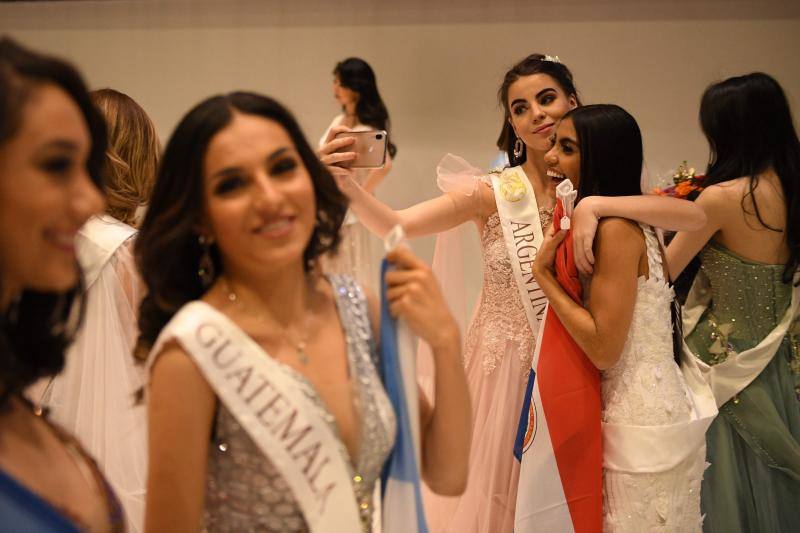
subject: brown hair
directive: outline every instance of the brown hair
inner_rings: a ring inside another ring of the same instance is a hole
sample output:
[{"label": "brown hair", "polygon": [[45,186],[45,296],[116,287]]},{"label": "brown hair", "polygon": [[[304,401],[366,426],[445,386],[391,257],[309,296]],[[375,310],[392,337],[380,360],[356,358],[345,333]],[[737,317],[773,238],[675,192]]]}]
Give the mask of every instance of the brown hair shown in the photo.
[{"label": "brown hair", "polygon": [[[198,267],[204,250],[198,239],[203,213],[203,161],[209,145],[216,134],[228,126],[237,114],[257,116],[276,122],[288,133],[313,183],[317,210],[315,227],[303,255],[306,272],[313,269],[319,256],[329,252],[335,252],[341,239],[340,230],[347,208],[347,201],[338,188],[332,176],[311,148],[292,114],[282,105],[271,98],[256,93],[236,92],[208,98],[189,111],[179,123],[166,144],[151,202],[144,219],[135,244],[135,258],[148,292],[140,305],[139,322],[140,335],[135,352],[137,359],[144,359],[163,328],[183,305],[202,296],[206,289],[198,274]],[[216,245],[211,245],[209,252],[217,277],[224,268]]]},{"label": "brown hair", "polygon": [[108,127],[108,145],[103,173],[104,186],[107,197],[107,214],[133,226],[136,210],[139,206],[148,202],[151,195],[157,170],[160,147],[154,125],[143,109],[131,98],[127,95],[112,89],[107,88],[90,92],[92,100],[104,116]]},{"label": "brown hair", "polygon": [[547,74],[555,80],[568,97],[574,96],[579,107],[581,102],[573,80],[572,74],[568,67],[556,59],[554,60],[542,54],[536,53],[528,56],[516,64],[506,72],[504,79],[498,91],[498,99],[504,110],[503,124],[497,142],[497,147],[506,153],[511,166],[521,165],[527,159],[525,150],[520,157],[514,157],[513,150],[517,137],[509,122],[510,116],[510,109],[508,103],[508,93],[511,85],[522,77],[538,74]]}]

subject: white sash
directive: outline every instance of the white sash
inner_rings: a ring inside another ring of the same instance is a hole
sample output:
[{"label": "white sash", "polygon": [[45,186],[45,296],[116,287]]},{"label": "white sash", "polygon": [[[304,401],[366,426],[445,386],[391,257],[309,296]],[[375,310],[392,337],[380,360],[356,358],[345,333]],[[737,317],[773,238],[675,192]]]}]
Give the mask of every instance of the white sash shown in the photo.
[{"label": "white sash", "polygon": [[[754,347],[739,353],[730,353],[724,361],[714,365],[709,365],[695,356],[684,340],[683,345],[684,361],[691,361],[697,371],[710,386],[716,401],[717,406],[721,406],[745,388],[760,374],[773,358],[793,321],[797,318],[800,310],[800,287],[794,286],[792,290],[791,304],[776,327]],[[711,301],[711,289],[709,280],[701,269],[693,282],[683,310],[683,330],[685,339],[694,329]]]},{"label": "white sash", "polygon": [[[691,402],[691,412],[688,420],[668,425],[644,426],[625,424],[603,423],[603,456],[604,468],[615,471],[639,473],[651,473],[667,471],[673,469],[703,448],[705,444],[705,433],[718,412],[714,397],[709,386],[697,366],[697,359],[690,354],[683,352],[681,359],[681,369],[687,389],[687,395]],[[652,248],[659,246],[647,237],[649,230],[643,227],[648,243],[648,257]],[[654,268],[661,268],[661,263],[653,261],[649,257],[648,262],[652,273]]]},{"label": "white sash", "polygon": [[538,335],[540,322],[543,318],[547,303],[546,295],[535,280],[532,271],[533,262],[544,239],[536,198],[532,187],[521,167],[506,168],[501,174],[492,174],[493,188],[504,237],[518,289],[534,338]]},{"label": "white sash", "polygon": [[349,469],[340,451],[342,444],[324,420],[318,416],[318,409],[286,374],[286,370],[228,318],[204,302],[194,301],[184,306],[175,316],[159,337],[152,354],[158,353],[165,342],[175,337],[200,369],[220,400],[279,472],[292,491],[312,533],[358,532],[362,529]]}]

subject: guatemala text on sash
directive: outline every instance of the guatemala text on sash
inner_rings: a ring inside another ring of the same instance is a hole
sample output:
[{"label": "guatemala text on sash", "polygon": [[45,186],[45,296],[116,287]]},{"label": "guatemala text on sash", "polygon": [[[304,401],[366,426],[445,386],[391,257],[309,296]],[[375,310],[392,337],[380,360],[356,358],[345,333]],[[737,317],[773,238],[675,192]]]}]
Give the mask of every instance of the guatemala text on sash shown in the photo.
[{"label": "guatemala text on sash", "polygon": [[279,472],[291,490],[311,531],[315,533],[355,532],[362,530],[349,469],[341,452],[342,445],[326,421],[321,418],[317,408],[302,392],[284,368],[228,318],[207,304],[196,301],[185,305],[162,332],[152,353],[157,354],[165,341],[174,338],[179,342],[199,368],[217,396]]}]

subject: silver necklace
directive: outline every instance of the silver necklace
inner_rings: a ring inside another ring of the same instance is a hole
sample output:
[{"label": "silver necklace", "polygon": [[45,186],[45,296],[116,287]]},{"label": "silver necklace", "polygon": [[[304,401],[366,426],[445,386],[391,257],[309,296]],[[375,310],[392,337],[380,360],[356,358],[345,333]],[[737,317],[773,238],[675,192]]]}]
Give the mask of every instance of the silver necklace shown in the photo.
[{"label": "silver necklace", "polygon": [[[283,336],[294,348],[296,357],[301,364],[305,366],[309,363],[309,356],[307,350],[309,313],[305,312],[303,334],[299,340],[293,340],[286,330],[283,332]],[[228,300],[238,305],[244,310],[250,313],[253,311],[240,299],[234,290],[226,276],[223,279]],[[266,314],[262,313],[253,313],[256,318],[266,318]]]}]

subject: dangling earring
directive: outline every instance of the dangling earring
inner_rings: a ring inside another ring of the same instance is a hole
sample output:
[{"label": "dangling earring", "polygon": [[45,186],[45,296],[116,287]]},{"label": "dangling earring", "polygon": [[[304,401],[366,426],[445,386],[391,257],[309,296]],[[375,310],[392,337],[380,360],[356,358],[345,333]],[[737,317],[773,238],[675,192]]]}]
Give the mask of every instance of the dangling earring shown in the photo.
[{"label": "dangling earring", "polygon": [[525,145],[521,139],[518,136],[514,144],[513,154],[516,159],[519,159],[523,153],[524,149],[525,149]]},{"label": "dangling earring", "polygon": [[213,282],[215,275],[215,271],[213,261],[210,254],[211,239],[207,238],[203,235],[198,236],[198,242],[203,250],[201,255],[197,273],[204,288],[209,286]]}]

